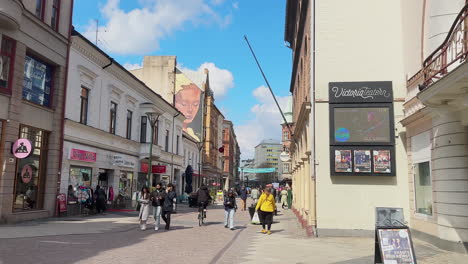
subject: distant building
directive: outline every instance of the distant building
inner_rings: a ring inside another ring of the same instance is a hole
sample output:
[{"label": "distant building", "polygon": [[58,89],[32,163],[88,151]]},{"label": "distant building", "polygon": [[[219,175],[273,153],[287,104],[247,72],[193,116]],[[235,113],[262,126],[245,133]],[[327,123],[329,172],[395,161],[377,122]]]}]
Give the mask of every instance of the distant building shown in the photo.
[{"label": "distant building", "polygon": [[[292,107],[292,96],[289,96],[287,106],[284,113],[286,119],[286,123],[281,123],[282,129],[282,151],[289,154],[290,150],[292,135],[294,128],[293,116]],[[291,170],[291,158],[287,161],[281,161],[281,171],[280,180],[292,179]]]},{"label": "distant building", "polygon": [[224,151],[223,168],[223,172],[224,188],[227,189],[234,186],[236,179],[238,167],[239,164],[236,157],[240,157],[240,152],[238,155],[238,146],[237,139],[232,122],[228,120],[224,120],[223,123],[223,134],[222,132]]},{"label": "distant building", "polygon": [[255,168],[275,168],[277,173],[274,180],[276,180],[280,177],[278,175],[280,167],[280,163],[279,156],[282,151],[282,145],[279,141],[271,139],[266,139],[268,140],[263,140],[260,144],[255,147]]},{"label": "distant building", "polygon": [[255,173],[251,173],[245,172],[245,169],[254,168],[255,168],[255,160],[253,159],[248,159],[244,160],[241,160],[240,163],[240,181],[241,185],[243,185],[250,186],[249,181],[251,182],[255,182],[256,181],[256,177]]}]

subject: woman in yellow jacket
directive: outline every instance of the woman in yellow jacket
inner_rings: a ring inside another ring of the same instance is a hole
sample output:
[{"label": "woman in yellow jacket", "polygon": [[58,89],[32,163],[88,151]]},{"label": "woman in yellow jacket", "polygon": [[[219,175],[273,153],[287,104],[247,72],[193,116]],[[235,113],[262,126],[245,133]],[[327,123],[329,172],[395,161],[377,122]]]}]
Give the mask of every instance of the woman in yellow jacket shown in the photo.
[{"label": "woman in yellow jacket", "polygon": [[276,205],[274,196],[271,194],[271,190],[270,188],[266,188],[263,193],[260,197],[256,206],[256,210],[258,211],[259,218],[263,228],[262,233],[270,235],[272,232],[270,231],[272,222],[273,222],[273,214],[276,209]]}]

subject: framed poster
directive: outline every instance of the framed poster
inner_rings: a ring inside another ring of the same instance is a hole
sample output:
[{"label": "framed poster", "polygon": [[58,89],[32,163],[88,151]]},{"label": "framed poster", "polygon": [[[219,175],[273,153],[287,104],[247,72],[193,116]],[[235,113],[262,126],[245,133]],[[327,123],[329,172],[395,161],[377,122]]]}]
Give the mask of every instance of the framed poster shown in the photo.
[{"label": "framed poster", "polygon": [[374,163],[374,172],[377,173],[391,173],[391,155],[390,150],[375,150],[373,151]]},{"label": "framed poster", "polygon": [[351,150],[335,150],[335,172],[352,172],[352,165]]},{"label": "framed poster", "polygon": [[385,264],[416,264],[416,258],[414,252],[413,246],[409,229],[405,228],[398,228],[394,229],[377,229],[379,246],[381,255],[382,262]]},{"label": "framed poster", "polygon": [[354,172],[359,173],[370,173],[372,168],[371,163],[371,151],[369,150],[354,150]]}]

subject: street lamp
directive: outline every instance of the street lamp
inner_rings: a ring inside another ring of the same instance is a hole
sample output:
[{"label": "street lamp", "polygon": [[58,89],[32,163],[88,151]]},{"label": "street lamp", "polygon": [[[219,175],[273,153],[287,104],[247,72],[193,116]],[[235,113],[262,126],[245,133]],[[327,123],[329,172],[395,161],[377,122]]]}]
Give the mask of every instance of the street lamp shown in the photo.
[{"label": "street lamp", "polygon": [[[201,141],[196,143],[197,145],[197,147],[199,152],[198,167],[198,176],[201,177],[201,170],[202,158],[203,142]],[[205,181],[203,177],[202,182],[203,184]]]},{"label": "street lamp", "polygon": [[157,123],[160,116],[160,114],[155,112],[147,112],[144,114],[146,114],[150,123],[151,127],[150,150],[149,148],[148,170],[147,177],[147,184],[149,180],[150,182],[152,170],[152,155],[154,136],[154,132],[156,124]]}]

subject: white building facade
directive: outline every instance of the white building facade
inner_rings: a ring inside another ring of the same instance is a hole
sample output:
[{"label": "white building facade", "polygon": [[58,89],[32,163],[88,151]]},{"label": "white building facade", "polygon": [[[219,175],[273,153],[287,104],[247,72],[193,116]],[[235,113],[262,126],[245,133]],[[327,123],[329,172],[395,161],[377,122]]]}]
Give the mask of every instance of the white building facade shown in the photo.
[{"label": "white building facade", "polygon": [[[98,184],[105,189],[107,194],[114,193],[113,200],[120,199],[127,201],[136,199],[136,194],[144,186],[151,186],[159,182],[166,184],[170,182],[177,184],[182,182],[182,171],[185,169],[183,159],[184,148],[182,130],[183,115],[102,51],[77,32],[73,31],[72,35],[69,70],[69,79],[66,99],[65,130],[60,189],[61,193],[67,193],[70,187],[74,189],[95,189]],[[153,134],[146,112],[155,112],[159,114]],[[151,177],[148,177],[148,162],[151,138],[153,136]]]}]

